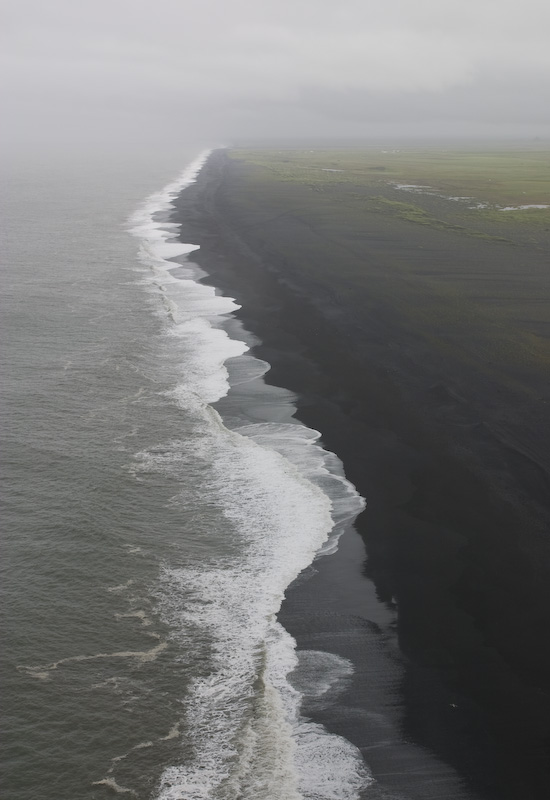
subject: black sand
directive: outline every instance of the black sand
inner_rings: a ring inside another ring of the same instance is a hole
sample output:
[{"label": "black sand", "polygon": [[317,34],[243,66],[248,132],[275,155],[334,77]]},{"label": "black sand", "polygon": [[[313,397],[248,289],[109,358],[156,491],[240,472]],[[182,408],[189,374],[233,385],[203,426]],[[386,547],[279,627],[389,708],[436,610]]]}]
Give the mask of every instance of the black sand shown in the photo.
[{"label": "black sand", "polygon": [[424,269],[436,260],[450,272],[469,266],[477,280],[480,264],[494,265],[484,281],[512,280],[521,266],[520,280],[539,280],[541,297],[550,290],[543,252],[539,249],[416,226],[404,220],[365,215],[362,229],[351,230],[345,216],[322,219],[332,198],[307,198],[296,185],[262,185],[248,166],[216,152],[192,187],[178,199],[177,219],[182,223],[182,240],[201,245],[193,257],[209,274],[209,281],[243,305],[239,317],[263,342],[256,352],[273,366],[267,380],[300,393],[299,417],[322,434],[326,446],[342,458],[347,474],[369,503],[357,526],[367,549],[354,531],[347,533],[338,554],[316,562],[317,575],[292,587],[280,617],[301,648],[340,653],[357,666],[352,685],[329,707],[308,707],[311,716],[360,745],[377,781],[379,797],[436,798],[539,798],[550,795],[550,546],[548,374],[532,365],[495,369],[474,351],[484,334],[473,330],[471,347],[457,347],[457,330],[431,317],[432,339],[422,334],[426,317],[410,315],[410,307],[424,303],[412,276],[391,272],[394,263]]}]

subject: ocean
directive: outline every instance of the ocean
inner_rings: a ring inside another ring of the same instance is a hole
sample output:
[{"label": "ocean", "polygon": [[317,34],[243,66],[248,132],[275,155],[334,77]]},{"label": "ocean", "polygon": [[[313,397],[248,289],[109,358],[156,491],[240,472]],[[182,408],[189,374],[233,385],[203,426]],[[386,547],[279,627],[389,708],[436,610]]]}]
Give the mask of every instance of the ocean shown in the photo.
[{"label": "ocean", "polygon": [[193,261],[194,243],[178,242],[179,226],[172,221],[173,200],[193,182],[209,154],[190,147],[145,158],[98,157],[19,160],[5,168],[4,218],[7,232],[3,272],[4,378],[2,383],[4,508],[2,583],[5,634],[1,670],[4,687],[4,793],[12,800],[55,800],[110,797],[115,793],[162,800],[350,800],[368,795],[371,778],[360,753],[351,743],[301,715],[302,691],[321,697],[347,679],[354,669],[347,659],[310,650],[300,655],[290,634],[276,620],[286,590],[314,561],[335,551],[339,536],[365,505],[334,455],[323,448],[318,434],[296,421],[293,394],[263,382],[270,365],[249,353],[257,341],[234,316],[236,302],[200,280],[205,275]]}]

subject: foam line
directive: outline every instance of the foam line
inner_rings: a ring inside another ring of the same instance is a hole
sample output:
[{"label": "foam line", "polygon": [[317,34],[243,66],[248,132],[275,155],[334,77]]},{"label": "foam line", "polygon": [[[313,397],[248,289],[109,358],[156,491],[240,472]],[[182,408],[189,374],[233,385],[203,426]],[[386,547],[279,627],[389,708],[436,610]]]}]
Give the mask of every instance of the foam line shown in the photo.
[{"label": "foam line", "polygon": [[[197,246],[175,242],[176,228],[156,220],[168,211],[177,194],[196,180],[208,154],[202,154],[171,184],[149,198],[131,220],[132,232],[140,239],[141,283],[156,301],[156,312],[181,358],[181,375],[165,393],[193,423],[195,436],[163,443],[136,454],[133,473],[162,473],[185,486],[187,476],[203,464],[205,476],[201,488],[201,504],[222,510],[227,547],[221,555],[184,568],[164,565],[157,592],[161,614],[170,627],[173,641],[185,652],[196,630],[210,643],[205,674],[196,675],[184,700],[186,732],[196,756],[190,762],[166,768],[161,779],[157,800],[210,800],[221,796],[233,800],[355,800],[371,780],[358,750],[349,742],[300,717],[301,694],[287,679],[298,663],[295,642],[276,619],[287,588],[323,549],[333,551],[346,523],[362,509],[365,503],[345,477],[339,460],[320,445],[320,434],[297,423],[250,423],[230,431],[211,405],[231,391],[226,361],[237,356],[251,360],[249,365],[233,371],[237,382],[259,380],[270,366],[251,357],[246,342],[228,336],[230,316],[238,307],[235,301],[198,282],[204,273],[187,258]],[[333,660],[324,664],[323,693],[343,674],[352,671],[350,663]],[[179,258],[176,278],[172,258]]]},{"label": "foam line", "polygon": [[[142,651],[121,651],[110,653],[101,653],[90,655],[80,655],[64,658],[46,665],[32,666],[19,666],[18,670],[27,672],[32,677],[43,679],[49,677],[49,673],[56,670],[61,666],[72,663],[104,659],[121,659],[132,658],[141,663],[146,663],[155,660],[159,654],[168,646],[167,642],[161,642],[150,650]],[[157,638],[158,634],[148,634]]]}]

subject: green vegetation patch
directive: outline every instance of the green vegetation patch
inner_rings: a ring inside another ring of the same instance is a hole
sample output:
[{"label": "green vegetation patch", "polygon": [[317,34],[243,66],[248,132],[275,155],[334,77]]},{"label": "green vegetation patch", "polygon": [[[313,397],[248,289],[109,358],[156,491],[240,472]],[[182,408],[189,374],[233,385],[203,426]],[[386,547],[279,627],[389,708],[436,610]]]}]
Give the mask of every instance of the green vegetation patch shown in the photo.
[{"label": "green vegetation patch", "polygon": [[300,149],[290,150],[236,149],[231,151],[231,157],[265,168],[282,180],[307,182],[314,184],[356,183],[365,184],[379,183],[424,186],[450,197],[465,197],[495,205],[512,206],[535,204],[550,204],[550,150],[541,145],[530,148],[479,150],[468,148],[453,150],[435,147],[423,148],[356,147],[333,149]]},{"label": "green vegetation patch", "polygon": [[437,218],[418,206],[413,204],[392,200],[382,196],[377,196],[367,200],[365,204],[367,209],[372,212],[391,214],[409,222],[429,226],[441,230],[453,231],[478,238],[511,243],[510,240],[503,237],[495,236],[460,225],[447,222]]},{"label": "green vegetation patch", "polygon": [[[364,204],[367,210],[400,218],[406,221],[479,239],[534,244],[541,249],[548,249],[550,236],[550,150],[541,145],[531,147],[485,150],[470,148],[452,150],[439,147],[419,148],[385,148],[378,146],[325,149],[237,149],[230,151],[230,157],[253,168],[257,180],[297,185],[347,206]],[[504,207],[547,206],[547,208],[523,208],[505,211]]]}]

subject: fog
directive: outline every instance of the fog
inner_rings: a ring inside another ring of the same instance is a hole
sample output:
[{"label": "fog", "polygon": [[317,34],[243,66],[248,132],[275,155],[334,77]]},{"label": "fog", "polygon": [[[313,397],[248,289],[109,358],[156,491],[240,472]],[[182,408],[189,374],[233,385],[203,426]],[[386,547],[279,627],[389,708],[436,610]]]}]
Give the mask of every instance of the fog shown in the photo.
[{"label": "fog", "polygon": [[47,142],[68,146],[83,141],[103,143],[117,141],[135,145],[181,138],[220,142],[257,137],[481,136],[550,137],[550,4],[543,0],[397,0],[383,4],[378,0],[97,0],[14,0],[2,3],[2,100],[5,142],[30,145]]}]

